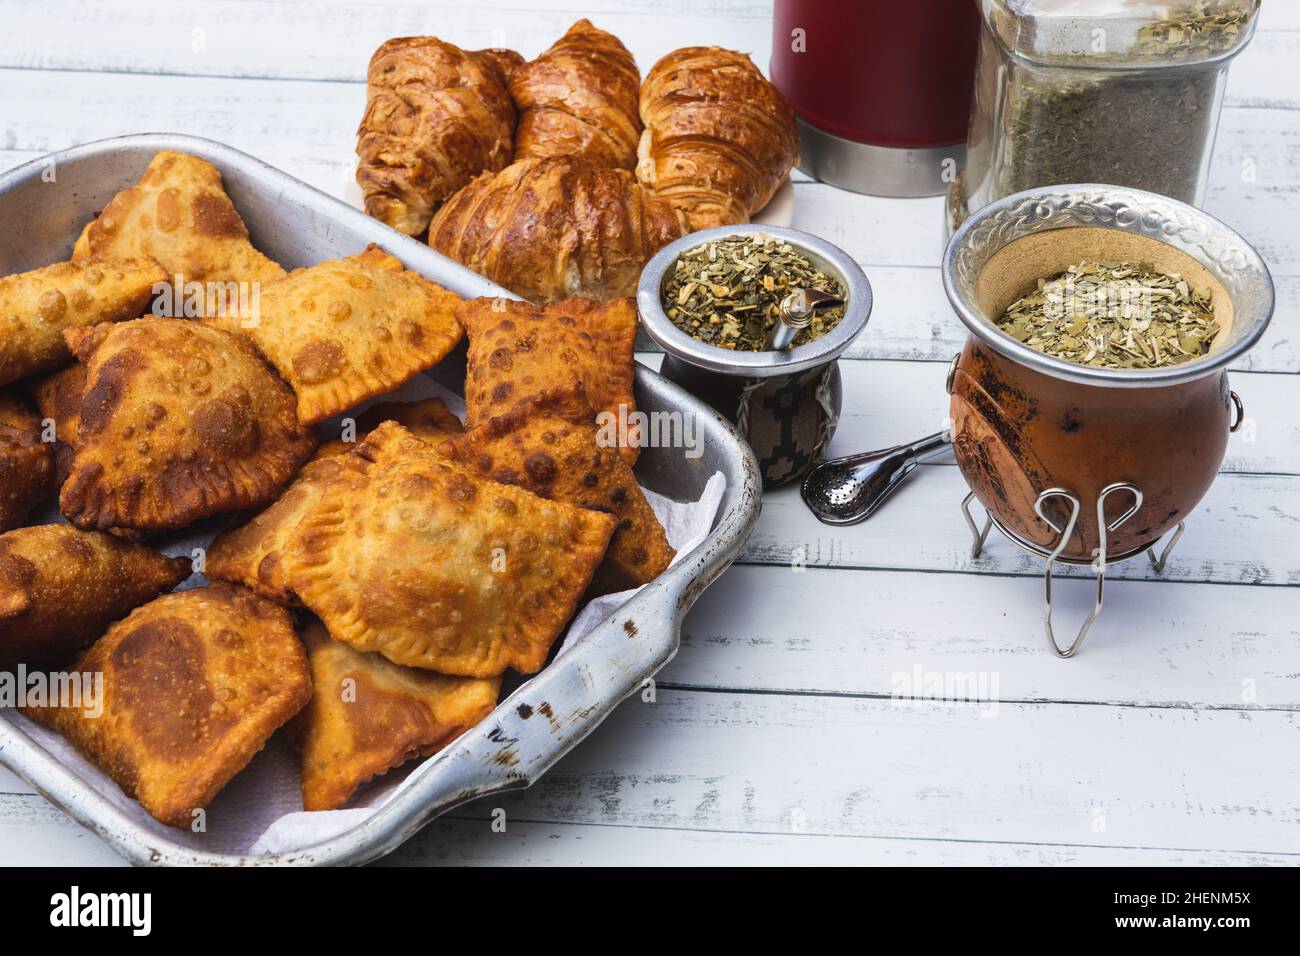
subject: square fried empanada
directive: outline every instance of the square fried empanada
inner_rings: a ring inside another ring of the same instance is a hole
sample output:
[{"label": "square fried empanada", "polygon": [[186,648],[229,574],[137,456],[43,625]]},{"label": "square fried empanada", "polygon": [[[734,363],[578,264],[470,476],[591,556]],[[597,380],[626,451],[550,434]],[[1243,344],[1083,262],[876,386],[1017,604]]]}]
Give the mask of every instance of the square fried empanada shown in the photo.
[{"label": "square fried empanada", "polygon": [[300,711],[311,696],[310,674],[303,649],[286,610],[235,585],[216,584],[160,596],[110,627],[74,665],[76,672],[103,672],[103,713],[96,717],[79,707],[45,707],[26,710],[29,715],[57,731],[161,823],[177,827],[190,827],[195,815],[260,751],[273,732]]},{"label": "square fried empanada", "polygon": [[411,402],[382,402],[369,406],[358,419],[357,424],[360,431],[368,433],[386,421],[396,421],[417,437],[432,445],[464,433],[464,427],[460,420],[438,397],[431,397],[423,400]]},{"label": "square fried empanada", "polygon": [[[469,337],[468,364],[466,378],[467,428],[509,410],[514,404],[546,389],[581,383],[594,410],[612,413],[620,423],[635,410],[633,370],[637,315],[632,299],[617,299],[599,303],[575,298],[543,307],[504,298],[480,298],[464,302],[457,314]],[[640,452],[634,439],[618,449],[629,465],[634,464]]]},{"label": "square fried empanada", "polygon": [[107,626],[137,606],[176,586],[191,574],[190,562],[181,558],[169,558],[146,547],[107,534],[81,530],[63,523],[14,529],[0,536],[0,670],[11,670],[20,663],[39,670],[64,666],[85,646],[102,635]]},{"label": "square fried empanada", "polygon": [[175,529],[210,515],[263,506],[290,480],[315,447],[315,434],[297,421],[292,390],[262,361],[246,338],[192,321],[149,318],[64,332],[68,342],[87,370],[77,424],[77,444],[72,471],[59,496],[62,512],[82,528]]},{"label": "square fried empanada", "polygon": [[460,419],[450,411],[440,398],[432,397],[413,402],[380,402],[369,407],[356,420],[357,437],[355,441],[335,440],[322,444],[313,458],[321,458],[345,453],[350,450],[370,431],[385,421],[392,420],[401,424],[417,437],[434,446],[463,433],[464,429]]},{"label": "square fried empanada", "polygon": [[361,493],[366,478],[346,453],[357,445],[338,442],[344,448],[336,454],[317,458],[306,465],[295,480],[273,504],[243,524],[226,531],[216,537],[209,548],[205,559],[205,572],[208,577],[242,584],[263,596],[289,606],[302,606],[297,596],[291,591],[281,559],[289,540],[303,518],[327,496],[353,496]]},{"label": "square fried empanada", "polygon": [[53,444],[42,441],[41,419],[19,396],[11,392],[0,392],[0,533],[16,527],[43,501],[53,493],[55,476],[55,453]]},{"label": "square fried empanada", "polygon": [[[335,440],[322,444],[292,484],[275,503],[243,524],[221,533],[213,542],[207,554],[206,567],[209,577],[240,583],[269,598],[291,606],[302,606],[285,581],[279,557],[302,516],[325,495],[355,491],[365,476],[343,456],[357,447],[364,435],[385,421],[397,421],[418,438],[432,445],[464,433],[460,421],[438,397],[414,402],[386,402],[373,405],[357,419],[358,441]],[[323,468],[319,463],[328,458],[342,459]]]},{"label": "square fried empanada", "polygon": [[262,289],[258,316],[253,321],[233,315],[208,320],[224,328],[249,335],[260,351],[293,387],[298,397],[298,416],[304,424],[316,423],[370,398],[390,391],[442,359],[459,341],[463,333],[454,315],[461,298],[401,266],[400,261],[371,246],[365,253],[293,271],[287,279]]},{"label": "square fried empanada", "polygon": [[[179,276],[184,282],[268,284],[283,278],[287,271],[252,246],[247,228],[223,188],[220,173],[212,164],[189,154],[161,150],[136,185],[117,194],[94,221],[88,224],[74,247],[73,259],[150,256],[162,265],[170,282]],[[219,292],[228,302],[227,289],[208,288],[208,314],[215,314],[221,301],[211,294]]]},{"label": "square fried empanada", "polygon": [[156,286],[167,281],[168,275],[152,257],[59,263],[29,272],[0,278],[0,385],[57,369],[73,360],[62,336],[63,329],[138,318],[154,298]]},{"label": "square fried empanada", "polygon": [[298,524],[279,559],[291,590],[324,621],[332,636],[364,652],[378,651],[396,663],[462,676],[491,677],[510,667],[528,674],[540,669],[602,558],[617,521],[608,515],[542,499],[517,487],[494,483],[449,460],[395,422],[384,422],[345,458],[365,472],[368,481],[358,492],[324,496]]},{"label": "square fried empanada", "polygon": [[616,448],[602,444],[594,415],[581,384],[539,392],[502,415],[491,418],[440,447],[441,451],[494,481],[520,486],[539,496],[611,514],[618,520],[618,527],[590,588],[590,596],[633,588],[651,581],[666,568],[675,554],[631,470]]},{"label": "square fried empanada", "polygon": [[378,653],[362,653],[330,637],[324,626],[314,619],[301,632],[312,674],[312,699],[291,725],[301,753],[303,806],[309,811],[343,808],[363,784],[413,759],[433,755],[492,712],[499,697],[501,678],[454,677],[394,664]]}]

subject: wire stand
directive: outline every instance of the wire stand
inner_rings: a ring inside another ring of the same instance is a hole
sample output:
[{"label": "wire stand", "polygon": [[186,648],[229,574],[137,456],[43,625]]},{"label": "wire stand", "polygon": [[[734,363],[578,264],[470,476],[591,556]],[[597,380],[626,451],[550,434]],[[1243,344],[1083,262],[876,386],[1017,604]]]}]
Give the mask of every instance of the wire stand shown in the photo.
[{"label": "wire stand", "polygon": [[[1041,546],[1014,533],[988,512],[981,529],[970,510],[975,493],[971,491],[962,501],[962,511],[973,538],[971,556],[978,557],[982,551],[991,528],[996,525],[1005,536],[1023,550],[1044,558],[1045,609],[1044,626],[1050,648],[1059,658],[1069,658],[1076,654],[1103,607],[1106,566],[1146,553],[1155,571],[1162,572],[1173,549],[1185,530],[1185,522],[1179,522],[1168,542],[1157,556],[1155,549],[1158,540],[1123,554],[1110,556],[1107,552],[1107,534],[1115,531],[1136,514],[1143,502],[1142,491],[1131,482],[1115,482],[1103,488],[1096,501],[1099,544],[1091,560],[1061,557],[1075,528],[1081,509],[1080,497],[1063,488],[1049,488],[1038,495],[1034,507],[1036,515],[1058,535],[1056,542],[1052,547]],[[1052,619],[1053,566],[1058,563],[1092,566],[1095,573],[1096,589],[1094,607],[1067,648],[1062,649],[1054,633]],[[1110,523],[1104,518],[1107,498],[1116,493],[1128,493],[1132,499],[1130,507]],[[1064,500],[1070,508],[1069,517],[1063,528],[1044,512],[1046,502],[1054,498]]]}]

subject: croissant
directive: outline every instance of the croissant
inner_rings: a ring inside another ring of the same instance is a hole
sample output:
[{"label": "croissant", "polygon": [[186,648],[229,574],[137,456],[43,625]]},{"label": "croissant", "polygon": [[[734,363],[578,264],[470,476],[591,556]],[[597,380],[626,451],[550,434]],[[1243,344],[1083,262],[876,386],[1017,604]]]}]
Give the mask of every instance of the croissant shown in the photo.
[{"label": "croissant", "polygon": [[429,246],[531,301],[542,303],[577,297],[603,299],[634,295],[641,268],[655,251],[684,233],[685,221],[669,204],[644,190],[627,170],[598,167],[561,158],[520,160],[502,171],[478,177],[444,204],[429,226]]},{"label": "croissant", "polygon": [[520,113],[515,139],[514,161],[527,158],[567,157],[587,160],[596,165],[631,169],[635,166],[637,144],[641,129],[638,113],[640,76],[632,55],[617,38],[582,19],[575,23],[564,36],[539,57],[514,71],[510,76],[509,90]]},{"label": "croissant", "polygon": [[506,71],[523,60],[516,52],[503,50],[467,52],[433,37],[390,38],[377,49],[369,64],[367,80],[367,107],[358,131],[357,153],[360,158],[356,175],[369,214],[404,233],[414,236],[424,231],[437,205],[484,170],[499,170],[511,161],[516,114],[506,86]]},{"label": "croissant", "polygon": [[799,157],[794,112],[776,88],[766,80],[746,55],[717,48],[690,47],[674,51],[658,61],[648,74],[640,94],[640,115],[645,127],[638,147],[637,178],[641,183],[685,213],[691,230],[747,222],[750,215],[765,206]]}]

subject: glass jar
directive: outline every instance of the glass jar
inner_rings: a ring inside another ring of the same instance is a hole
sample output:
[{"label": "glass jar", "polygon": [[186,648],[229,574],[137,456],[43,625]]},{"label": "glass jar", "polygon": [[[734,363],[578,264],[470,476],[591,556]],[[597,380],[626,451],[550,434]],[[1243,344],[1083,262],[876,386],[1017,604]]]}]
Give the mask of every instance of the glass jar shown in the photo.
[{"label": "glass jar", "polygon": [[978,0],[983,20],[965,168],[948,190],[948,225],[950,232],[973,211],[1006,195],[1041,186],[1076,183],[1097,183],[1137,187],[1197,205],[1202,201],[1229,62],[1245,46],[1255,29],[1260,0]]}]

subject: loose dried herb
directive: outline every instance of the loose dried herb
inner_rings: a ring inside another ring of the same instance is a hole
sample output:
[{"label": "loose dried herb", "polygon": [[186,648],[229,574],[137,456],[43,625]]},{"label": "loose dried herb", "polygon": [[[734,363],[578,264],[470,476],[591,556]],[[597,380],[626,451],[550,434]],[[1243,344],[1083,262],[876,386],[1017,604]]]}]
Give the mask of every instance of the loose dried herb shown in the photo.
[{"label": "loose dried herb", "polygon": [[1158,271],[1151,264],[1122,261],[1085,261],[1050,279],[1040,279],[1035,291],[1015,301],[997,323],[1004,332],[1040,351],[1081,365],[1117,369],[1152,369],[1180,364],[1207,354],[1219,327],[1214,316],[1211,292],[1191,287],[1179,274]]},{"label": "loose dried herb", "polygon": [[1225,52],[1236,44],[1242,31],[1247,29],[1249,19],[1258,7],[1258,1],[1245,7],[1228,7],[1220,0],[1199,0],[1180,9],[1177,16],[1153,21],[1139,29],[1133,51],[1138,54],[1168,59],[1183,58],[1203,59]]},{"label": "loose dried herb", "polygon": [[[1014,63],[1010,68],[1003,125],[1006,132],[999,173],[998,196],[1039,186],[1079,182],[1109,183],[1146,189],[1193,203],[1217,116],[1218,64],[1171,69],[1168,64],[1182,60],[1202,60],[1233,48],[1257,7],[1253,3],[1227,8],[1222,2],[1201,2],[1187,5],[1178,16],[1142,25],[1132,46],[1122,53],[1091,53],[1053,69]],[[1091,70],[1109,63],[1134,65],[1134,70]]]},{"label": "loose dried herb", "polygon": [[[661,299],[666,313],[675,325],[694,338],[722,348],[743,351],[765,350],[769,332],[778,321],[780,301],[794,289],[817,289],[843,298],[845,291],[839,280],[814,266],[808,258],[784,241],[766,234],[750,234],[710,241],[680,255],[664,286]],[[798,333],[793,344],[797,346],[816,339],[833,329],[844,316],[845,306],[841,305],[818,310],[810,326]]]}]

